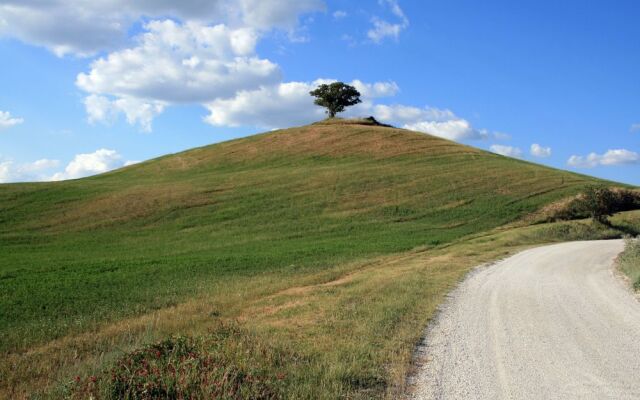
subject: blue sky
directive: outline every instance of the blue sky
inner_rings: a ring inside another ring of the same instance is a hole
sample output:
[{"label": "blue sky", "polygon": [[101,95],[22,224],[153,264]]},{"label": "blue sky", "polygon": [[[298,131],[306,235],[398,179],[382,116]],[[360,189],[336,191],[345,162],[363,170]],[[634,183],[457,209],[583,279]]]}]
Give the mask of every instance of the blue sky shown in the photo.
[{"label": "blue sky", "polygon": [[48,0],[2,0],[0,8],[0,182],[77,178],[156,156],[276,128],[304,124],[324,117],[306,93],[319,83],[333,78],[357,85],[365,101],[345,116],[369,115],[401,127],[418,130],[515,157],[627,183],[640,184],[640,4],[636,1],[461,1],[325,0],[185,0],[179,3],[166,0]]}]

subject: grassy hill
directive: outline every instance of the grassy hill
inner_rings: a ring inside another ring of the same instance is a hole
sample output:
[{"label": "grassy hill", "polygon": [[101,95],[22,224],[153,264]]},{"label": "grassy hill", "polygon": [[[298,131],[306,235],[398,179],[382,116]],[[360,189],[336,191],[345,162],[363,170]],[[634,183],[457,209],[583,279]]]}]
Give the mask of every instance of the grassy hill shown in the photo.
[{"label": "grassy hill", "polygon": [[[0,185],[0,351],[19,360],[34,349],[45,349],[53,343],[61,349],[65,339],[102,331],[119,322],[179,308],[190,301],[207,297],[206,305],[188,312],[238,320],[250,330],[272,332],[278,325],[251,328],[252,318],[260,319],[267,311],[249,313],[259,296],[272,296],[292,285],[321,284],[365,267],[370,261],[414,251],[436,250],[513,222],[551,202],[575,194],[595,179],[497,155],[424,134],[370,124],[344,121],[321,123],[252,136],[163,157],[98,176],[66,182],[10,184]],[[350,393],[363,385],[384,386],[384,376],[368,383],[344,381],[326,393]],[[468,267],[441,267],[448,280],[440,285],[435,300]],[[401,322],[392,316],[416,311],[398,303],[401,310],[377,322],[393,328]],[[39,375],[25,366],[21,373]],[[95,361],[95,369],[107,360]]]}]

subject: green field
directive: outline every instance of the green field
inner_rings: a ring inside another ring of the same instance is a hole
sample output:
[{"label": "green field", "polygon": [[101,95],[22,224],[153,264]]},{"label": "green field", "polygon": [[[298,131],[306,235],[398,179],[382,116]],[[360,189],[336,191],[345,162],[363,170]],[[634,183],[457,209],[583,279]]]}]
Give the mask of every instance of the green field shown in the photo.
[{"label": "green field", "polygon": [[[282,384],[291,397],[304,398],[320,387],[327,398],[379,396],[400,380],[412,346],[444,293],[474,264],[550,238],[546,235],[511,242],[498,228],[510,224],[552,202],[576,194],[595,179],[496,155],[427,135],[399,129],[344,122],[324,123],[267,133],[166,156],[95,177],[55,183],[0,184],[0,351],[5,355],[0,390],[16,396],[40,390],[52,391],[72,375],[97,373],[121,352],[174,333],[204,334],[221,320],[235,321],[249,335],[257,335],[306,361],[307,376],[290,376]],[[502,248],[481,240],[490,231]],[[423,305],[416,304],[421,293],[428,297]],[[464,249],[453,257],[449,246]],[[474,236],[475,247],[463,243]]]}]

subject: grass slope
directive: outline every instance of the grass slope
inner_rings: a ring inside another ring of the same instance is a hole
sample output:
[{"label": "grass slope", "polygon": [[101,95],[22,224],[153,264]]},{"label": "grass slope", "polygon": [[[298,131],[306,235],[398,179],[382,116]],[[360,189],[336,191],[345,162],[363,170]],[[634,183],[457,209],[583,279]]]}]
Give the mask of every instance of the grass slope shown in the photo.
[{"label": "grass slope", "polygon": [[[0,185],[0,350],[6,354],[18,354],[56,339],[97,329],[105,324],[182,304],[201,295],[225,294],[228,309],[234,308],[234,301],[281,289],[287,282],[304,284],[327,280],[364,260],[403,252],[421,246],[422,250],[437,247],[510,223],[552,201],[574,194],[594,179],[492,154],[434,137],[404,130],[364,124],[322,123],[244,138],[175,154],[99,176],[68,182]],[[394,325],[394,313],[377,322]],[[452,270],[450,278],[460,276],[461,269]]]}]

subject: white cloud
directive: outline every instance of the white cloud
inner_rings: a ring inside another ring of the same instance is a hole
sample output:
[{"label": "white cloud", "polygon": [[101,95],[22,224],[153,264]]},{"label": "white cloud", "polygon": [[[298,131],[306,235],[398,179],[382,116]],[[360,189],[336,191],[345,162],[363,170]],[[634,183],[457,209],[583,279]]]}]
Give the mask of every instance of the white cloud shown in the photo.
[{"label": "white cloud", "polygon": [[55,181],[79,178],[106,172],[124,166],[125,162],[120,154],[113,150],[103,148],[91,153],[81,154],[77,154],[74,158],[65,168],[63,172],[56,173],[49,179]]},{"label": "white cloud", "polygon": [[0,111],[0,130],[14,126],[22,123],[25,121],[21,118],[17,118],[13,117],[12,116],[8,111]]},{"label": "white cloud", "polygon": [[630,128],[630,132],[640,132],[640,123],[634,123],[636,124],[632,124]]},{"label": "white cloud", "polygon": [[379,43],[387,37],[391,37],[395,39],[398,39],[400,32],[405,28],[400,24],[393,24],[379,18],[375,17],[372,20],[373,28],[367,32],[367,36],[374,42]]},{"label": "white cloud", "polygon": [[332,14],[334,19],[341,19],[347,17],[348,13],[342,10],[337,10]]},{"label": "white cloud", "polygon": [[56,181],[68,179],[75,179],[109,171],[118,168],[135,164],[140,161],[125,161],[122,156],[113,150],[103,148],[92,153],[78,154],[65,167],[63,171],[55,172],[61,164],[60,160],[46,159],[42,159],[29,163],[18,164],[11,160],[0,160],[0,183],[13,182],[50,181]]},{"label": "white cloud", "polygon": [[437,121],[441,122],[456,119],[458,119],[452,111],[445,109],[441,109],[429,107],[421,108],[411,106],[397,105],[377,105],[373,107],[376,118],[386,121],[391,121],[408,126],[418,124],[424,121]]},{"label": "white cloud", "polygon": [[397,0],[379,0],[380,4],[384,5],[386,4],[394,15],[402,20],[407,20],[407,17],[406,17],[404,12],[403,11],[400,7]]},{"label": "white cloud", "polygon": [[390,97],[394,96],[399,92],[399,88],[396,83],[391,81],[385,82],[376,82],[372,84],[366,83],[359,80],[353,80],[350,84],[356,88],[364,99],[371,99],[385,97]]},{"label": "white cloud", "polygon": [[139,125],[143,132],[151,132],[153,118],[161,113],[166,106],[166,102],[156,101],[146,101],[131,97],[124,97],[111,100],[107,97],[93,94],[86,97],[84,101],[85,107],[88,117],[90,123],[100,122],[111,123],[120,113],[124,114],[128,123],[132,125]]},{"label": "white cloud", "polygon": [[125,30],[123,25],[129,25],[131,18],[113,10],[109,10],[100,17],[96,7],[91,7],[87,1],[82,4],[71,4],[78,2],[52,1],[15,1],[4,1],[0,8],[0,20],[5,22],[0,25],[0,35],[14,37],[25,42],[46,47],[59,56],[71,53],[79,55],[89,55],[101,49],[112,48],[125,40]]},{"label": "white cloud", "polygon": [[150,130],[152,118],[162,112],[167,105],[179,103],[201,103],[234,96],[239,91],[254,89],[280,81],[279,67],[266,59],[260,59],[254,55],[257,38],[255,31],[245,28],[231,29],[224,25],[206,26],[191,22],[181,24],[170,20],[149,22],[145,27],[146,33],[141,36],[137,47],[114,52],[93,62],[90,72],[78,74],[76,81],[78,87],[89,93],[85,101],[89,122],[108,121],[120,112],[124,113],[131,124],[138,123],[145,130]]},{"label": "white cloud", "polygon": [[37,172],[58,167],[60,163],[60,160],[45,159],[41,159],[31,163],[24,164],[20,167],[20,171],[26,173],[30,173]]},{"label": "white cloud", "polygon": [[[204,121],[217,126],[235,126],[246,125],[264,128],[279,128],[288,126],[305,124],[322,119],[324,115],[324,109],[314,105],[309,92],[321,84],[335,82],[333,79],[318,79],[312,82],[289,82],[266,86],[252,91],[242,91],[232,98],[218,99],[205,104],[210,113]],[[348,116],[356,116],[371,115],[375,107],[372,100],[379,98],[394,96],[400,89],[395,82],[382,82],[368,83],[357,80],[350,82],[361,94],[362,103],[348,109],[343,115]]]},{"label": "white cloud", "polygon": [[521,149],[516,147],[509,146],[503,145],[492,145],[491,147],[490,145],[490,150],[495,153],[505,156],[517,158],[521,158],[523,153]]},{"label": "white cloud", "polygon": [[252,56],[257,38],[252,30],[243,29],[233,30],[224,25],[206,26],[195,23],[180,24],[170,20],[148,22],[145,26],[146,33],[140,37],[139,46],[112,53],[93,62],[89,73],[79,73],[76,82],[79,88],[93,94],[108,94],[177,103],[202,102],[232,95],[237,91],[250,89],[279,80],[280,74],[278,67],[269,61]]},{"label": "white cloud", "polygon": [[592,168],[598,166],[611,166],[629,164],[640,164],[640,154],[624,149],[612,149],[614,150],[609,150],[603,154],[591,153],[589,155],[585,156],[572,155],[567,162],[567,165],[578,168]]},{"label": "white cloud", "polygon": [[[252,91],[242,91],[232,98],[218,99],[205,104],[210,113],[204,121],[217,126],[235,126],[246,125],[264,128],[279,128],[288,126],[305,124],[322,119],[324,115],[324,109],[314,105],[309,92],[321,84],[335,82],[333,79],[319,79],[312,82],[289,82],[266,86]],[[366,83],[359,80],[355,80],[349,83],[357,88],[361,95],[363,102],[347,110],[344,116],[356,116],[371,115],[375,107],[372,100],[379,98],[393,96],[400,90],[395,82],[384,82]]]},{"label": "white cloud", "polygon": [[451,119],[453,120],[441,121],[422,121],[411,124],[406,124],[402,127],[406,129],[418,131],[455,141],[488,139],[489,133],[483,130],[475,130],[468,121],[463,119]]},{"label": "white cloud", "polygon": [[90,123],[93,123],[101,121],[106,122],[112,120],[115,116],[116,111],[111,101],[106,97],[93,94],[85,97],[84,102],[86,112]]},{"label": "white cloud", "polygon": [[405,124],[402,128],[427,133],[436,136],[451,140],[459,141],[466,140],[480,140],[489,138],[489,133],[484,130],[475,130],[468,121],[464,119],[452,119],[447,121],[422,121],[411,124]]},{"label": "white cloud", "polygon": [[368,38],[377,44],[388,38],[392,38],[397,40],[401,32],[409,26],[409,19],[408,19],[396,0],[379,0],[380,4],[389,8],[391,12],[399,21],[395,23],[389,22],[378,17],[373,17],[371,21],[373,26],[367,33]]},{"label": "white cloud", "polygon": [[57,160],[41,159],[31,163],[17,164],[11,160],[0,161],[0,183],[13,182],[20,182],[46,180],[47,176],[46,172],[59,166],[60,162]]},{"label": "white cloud", "polygon": [[[320,84],[334,82],[330,79],[320,79],[312,82],[290,82],[269,86],[264,86],[257,90],[240,92],[232,98],[216,100],[205,104],[210,113],[204,120],[208,123],[218,126],[253,126],[270,129],[305,124],[322,119],[324,115],[323,109],[313,104],[313,99],[308,93]],[[466,120],[459,118],[450,110],[427,107],[421,108],[403,105],[389,105],[375,104],[374,99],[393,96],[400,90],[395,82],[386,82],[366,83],[359,80],[349,82],[360,91],[362,96],[362,103],[348,109],[342,114],[346,117],[359,117],[372,115],[380,121],[399,125],[406,129],[415,130],[456,141],[488,139],[502,139],[506,135],[476,129]]]},{"label": "white cloud", "polygon": [[205,104],[210,113],[204,120],[210,124],[220,126],[236,126],[245,125],[266,128],[279,128],[294,125],[299,125],[322,119],[323,115],[323,110],[313,104],[313,99],[309,94],[317,85],[328,82],[325,80],[318,80],[311,83],[299,82],[281,83],[277,85],[265,86],[253,91],[241,91],[231,98],[215,100]]},{"label": "white cloud", "polygon": [[375,105],[368,111],[382,121],[401,125],[405,129],[423,132],[450,140],[458,141],[495,139],[500,140],[508,138],[508,135],[497,132],[490,132],[484,129],[475,129],[470,122],[455,115],[451,110],[428,107],[421,108],[403,105]]},{"label": "white cloud", "polygon": [[550,147],[544,147],[538,144],[535,143],[531,145],[530,150],[530,154],[533,156],[542,158],[546,158],[551,156],[552,151]]},{"label": "white cloud", "polygon": [[[91,63],[89,71],[78,74],[75,85],[87,93],[84,103],[89,123],[112,122],[122,114],[131,125],[138,125],[144,131],[150,131],[155,117],[173,104],[201,104],[211,112],[204,120],[214,125],[276,127],[309,122],[322,118],[323,110],[314,105],[308,92],[325,79],[312,82],[282,82],[279,65],[256,55],[256,45],[265,31],[274,28],[288,29],[291,37],[301,14],[325,9],[324,0],[187,0],[180,2],[165,0],[79,0],[73,5],[61,0],[6,0],[0,7],[0,20],[5,21],[5,34],[48,47],[59,54],[88,54],[103,49],[113,49],[115,37],[124,35],[134,22],[144,17],[143,32],[135,37],[133,45],[109,52]],[[450,111],[427,107],[423,109],[400,105],[391,106],[375,104],[377,98],[395,96],[400,88],[393,82],[366,83],[355,79],[352,83],[362,93],[363,103],[349,109],[344,115],[375,115],[382,120],[455,140],[477,139],[499,137],[497,133],[474,129],[468,121],[457,117]],[[370,34],[374,41],[397,35],[410,24],[396,0],[378,0],[400,22],[391,25],[381,20]],[[174,19],[153,19],[168,16]]]},{"label": "white cloud", "polygon": [[[153,119],[171,104],[203,104],[211,113],[205,120],[213,125],[277,127],[313,121],[322,118],[322,110],[314,106],[308,92],[321,82],[328,82],[332,80],[317,80],[313,82],[282,82],[280,68],[268,60],[258,58],[255,53],[258,36],[255,30],[247,28],[232,29],[225,25],[206,26],[195,22],[180,23],[167,20],[150,22],[144,25],[145,33],[139,36],[137,47],[113,52],[92,62],[90,72],[78,74],[76,85],[88,94],[84,101],[89,122],[111,122],[120,114],[124,114],[130,124],[138,124],[144,131],[150,131]],[[374,109],[373,99],[397,95],[399,88],[395,82],[366,83],[355,79],[352,83],[361,93],[364,102],[347,113],[371,114]]]},{"label": "white cloud", "polygon": [[183,21],[197,21],[207,24],[224,22],[236,26],[267,30],[273,28],[294,29],[300,14],[324,10],[324,2],[320,0],[140,0],[133,1],[124,0],[4,0],[0,6],[0,36],[14,37],[25,42],[46,47],[59,56],[70,54],[85,56],[91,55],[103,50],[113,50],[125,44],[127,32],[135,22],[145,18],[163,18],[167,16]]}]

